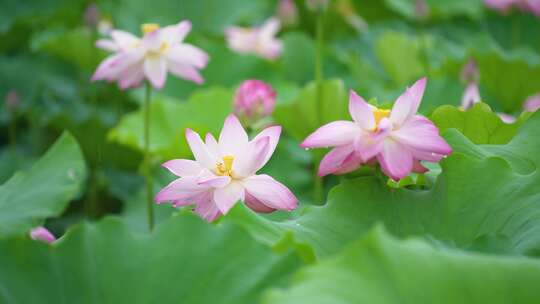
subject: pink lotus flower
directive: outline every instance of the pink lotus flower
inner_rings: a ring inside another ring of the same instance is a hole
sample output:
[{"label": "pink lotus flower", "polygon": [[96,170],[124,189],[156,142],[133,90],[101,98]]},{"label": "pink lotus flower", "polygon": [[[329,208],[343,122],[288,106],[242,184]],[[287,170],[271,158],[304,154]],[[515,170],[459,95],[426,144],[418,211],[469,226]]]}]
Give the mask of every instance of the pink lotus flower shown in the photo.
[{"label": "pink lotus flower", "polygon": [[265,165],[273,153],[279,140],[281,127],[275,126],[267,128],[250,141],[247,134],[236,117],[231,114],[226,119],[218,141],[208,133],[204,143],[196,132],[186,129],[186,138],[196,160],[179,159],[168,161],[163,166],[179,177],[159,192],[155,199],[157,203],[171,201],[175,207],[195,204],[194,212],[209,222],[228,212],[238,201],[244,201],[248,207],[257,212],[271,212],[277,209],[290,211],[297,207],[297,199],[287,187],[265,174],[257,175],[256,172]]},{"label": "pink lotus flower", "polygon": [[485,0],[485,5],[491,8],[499,11],[502,13],[507,13],[512,7],[516,7],[523,11],[528,11],[532,13],[537,16],[540,16],[540,0]]},{"label": "pink lotus flower", "polygon": [[111,31],[112,40],[108,39],[97,40],[96,46],[115,53],[101,63],[92,77],[92,81],[101,80],[106,80],[110,82],[117,81],[122,89],[139,86],[144,79],[148,79],[154,88],[161,89],[166,81],[167,71],[181,78],[200,84],[204,81],[198,70],[205,67],[208,61],[208,55],[200,49],[190,44],[183,43],[184,39],[191,29],[191,22],[183,21],[178,24],[161,28],[156,24],[145,24],[141,27],[144,34],[142,40],[127,32],[116,30]]},{"label": "pink lotus flower", "polygon": [[395,180],[401,179],[413,172],[422,173],[428,171],[419,161],[439,162],[445,155],[451,154],[452,149],[439,134],[438,129],[433,123],[423,116],[416,114],[423,95],[427,79],[423,78],[416,82],[412,87],[407,89],[396,101],[392,110],[379,109],[367,103],[353,91],[350,92],[349,111],[354,121],[335,121],[321,127],[305,139],[301,146],[305,148],[334,147],[321,161],[318,174],[322,176],[329,174],[341,174],[353,171],[364,163],[372,163],[376,160],[381,166],[384,173]]},{"label": "pink lotus flower", "polygon": [[274,36],[279,32],[280,26],[279,20],[275,18],[271,18],[259,27],[252,28],[232,27],[227,28],[225,32],[226,38],[229,48],[239,53],[244,54],[252,53],[267,59],[275,59],[280,56],[283,47],[282,42]]},{"label": "pink lotus flower", "polygon": [[250,120],[254,120],[271,115],[274,109],[276,101],[276,93],[269,84],[266,83],[259,80],[246,80],[240,85],[235,94],[234,107],[235,113],[240,117]]},{"label": "pink lotus flower", "polygon": [[30,231],[30,235],[31,239],[36,240],[42,241],[46,243],[51,243],[57,240],[56,239],[55,237],[50,231],[45,228],[41,226],[35,228]]},{"label": "pink lotus flower", "polygon": [[481,100],[477,84],[474,82],[470,82],[467,86],[462,97],[461,104],[461,109],[466,110],[470,109],[473,105],[480,102]]},{"label": "pink lotus flower", "polygon": [[535,95],[528,97],[524,103],[523,107],[525,111],[534,112],[540,108],[540,93],[535,94]]}]

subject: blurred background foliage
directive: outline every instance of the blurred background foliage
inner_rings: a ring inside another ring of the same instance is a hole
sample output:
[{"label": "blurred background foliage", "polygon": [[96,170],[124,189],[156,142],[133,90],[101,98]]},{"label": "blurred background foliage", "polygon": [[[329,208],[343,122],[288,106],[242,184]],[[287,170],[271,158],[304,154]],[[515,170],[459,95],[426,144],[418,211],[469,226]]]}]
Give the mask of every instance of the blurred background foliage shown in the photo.
[{"label": "blurred background foliage", "polygon": [[[60,189],[39,189],[25,199],[44,203],[44,210],[37,212],[30,206],[20,208],[21,226],[12,231],[0,225],[0,235],[13,235],[47,220],[46,225],[58,236],[83,219],[93,221],[111,213],[121,215],[98,224],[86,223],[70,231],[58,254],[67,258],[60,267],[67,272],[73,271],[72,254],[79,254],[86,259],[104,254],[100,263],[125,254],[118,246],[146,249],[126,264],[127,269],[145,261],[143,253],[158,264],[167,282],[178,278],[157,260],[198,260],[198,252],[209,252],[204,258],[214,261],[205,271],[214,272],[222,262],[216,252],[232,247],[230,254],[248,251],[238,267],[254,266],[253,254],[273,262],[240,274],[233,264],[215,275],[226,281],[231,276],[239,283],[254,279],[249,289],[230,292],[221,303],[243,303],[259,296],[266,285],[279,286],[300,265],[331,253],[340,255],[300,274],[289,298],[277,291],[266,294],[267,303],[304,303],[319,303],[304,292],[322,287],[315,276],[336,275],[343,279],[347,259],[354,253],[371,258],[353,267],[374,267],[380,263],[405,263],[413,273],[421,255],[452,265],[464,259],[455,272],[468,274],[476,259],[481,261],[478,271],[493,271],[493,280],[518,273],[519,280],[538,279],[538,261],[529,266],[500,258],[462,257],[462,253],[432,252],[443,244],[473,251],[536,255],[540,252],[536,236],[523,232],[521,241],[499,235],[500,231],[494,226],[476,235],[466,235],[463,229],[453,233],[420,217],[406,225],[383,208],[372,207],[382,200],[393,201],[388,188],[373,197],[357,189],[364,187],[382,187],[375,180],[361,178],[372,173],[369,169],[352,174],[361,180],[345,183],[332,191],[331,200],[344,200],[351,208],[320,209],[330,188],[343,180],[332,176],[326,180],[323,200],[313,195],[313,168],[321,155],[297,148],[300,141],[322,123],[347,117],[348,89],[354,89],[367,100],[384,105],[392,103],[405,87],[424,75],[430,80],[420,110],[443,130],[452,129],[449,136],[464,154],[476,156],[468,165],[510,176],[509,170],[492,163],[481,165],[475,164],[490,155],[499,155],[522,171],[536,164],[536,158],[525,162],[515,148],[477,150],[484,144],[504,145],[511,141],[530,114],[521,114],[526,98],[540,91],[540,21],[534,15],[514,10],[504,14],[487,9],[482,0],[333,0],[324,14],[324,73],[323,116],[319,118],[314,107],[315,29],[316,15],[298,0],[298,23],[284,27],[279,36],[285,44],[281,59],[271,62],[249,55],[238,55],[227,48],[223,33],[228,25],[254,26],[276,13],[277,0],[150,0],[2,0],[0,15],[0,98],[17,97],[15,106],[4,105],[0,115],[0,182],[10,181],[0,188],[0,219],[7,219],[17,212],[7,213],[14,194],[37,183],[58,182]],[[89,79],[97,65],[107,54],[93,46],[108,26],[137,33],[141,23],[172,24],[184,19],[192,20],[193,28],[187,39],[210,54],[209,66],[201,72],[206,80],[202,87],[169,76],[166,87],[152,98],[151,149],[156,178],[155,191],[172,179],[159,165],[164,159],[191,157],[183,135],[185,127],[204,132],[218,132],[226,115],[231,112],[234,90],[244,79],[257,78],[272,84],[278,93],[278,106],[272,118],[286,130],[275,154],[264,170],[290,187],[300,199],[302,207],[291,216],[283,214],[255,218],[239,205],[219,228],[205,226],[184,211],[170,220],[171,206],[156,207],[161,224],[148,242],[168,252],[167,244],[179,242],[189,247],[200,238],[213,244],[186,252],[179,245],[163,256],[154,253],[126,229],[146,230],[140,169],[142,142],[142,91],[121,92],[114,84],[91,83]],[[0,244],[1,261],[29,262],[9,249],[19,245],[37,252],[29,265],[19,268],[0,262],[14,280],[0,279],[18,295],[25,294],[19,272],[55,263],[43,247],[12,240]],[[434,181],[441,168],[437,167],[422,181],[410,180],[394,187],[446,185],[460,191],[461,180],[474,180],[475,174],[453,157],[442,168],[453,167],[463,175],[443,175],[443,181]],[[477,66],[481,103],[466,113],[458,109],[466,84],[461,69],[473,59]],[[20,181],[12,174],[23,169],[28,174],[42,167],[62,168],[72,164],[78,173],[72,178],[45,174]],[[403,237],[429,234],[435,240],[421,246],[395,239],[389,233]],[[133,301],[147,303],[166,292],[149,288]],[[530,214],[539,214],[537,204],[523,193],[521,206]],[[344,225],[317,232],[317,224],[343,220],[342,213],[349,213]],[[90,299],[117,302],[123,295],[107,290],[109,297],[101,298],[96,293],[85,295]],[[205,291],[194,283],[164,297],[171,300],[191,290]],[[254,238],[278,252],[296,248],[303,260],[291,254],[278,255],[250,239]],[[87,281],[115,275],[84,268]],[[504,113],[520,117],[515,124],[504,124],[495,113]],[[536,146],[522,141],[514,144],[530,154],[539,153]],[[476,209],[469,226],[472,232],[484,209]],[[460,217],[447,215],[448,227],[460,227]],[[38,160],[64,131],[68,131],[47,154],[48,159]],[[112,238],[100,239],[98,233],[126,238],[118,245]],[[382,280],[375,272],[354,280]],[[467,188],[464,193],[471,199],[485,195]],[[84,243],[99,245],[89,253],[80,251]],[[539,220],[519,213],[522,225]],[[208,278],[210,287],[238,289],[233,283],[226,288]],[[374,222],[383,222],[389,230],[371,228]],[[446,189],[436,188],[429,194],[436,198]],[[191,303],[206,303],[202,296],[185,301]],[[391,250],[404,250],[406,257],[395,257]],[[401,211],[414,217],[419,207]],[[536,175],[523,183],[538,186]],[[274,219],[296,218],[293,222],[275,223]],[[535,122],[531,122],[527,134],[534,137]],[[196,231],[196,235],[178,237],[185,230]],[[458,199],[440,203],[460,207]],[[404,199],[418,203],[417,193]],[[490,299],[489,293],[482,291],[477,298]],[[350,197],[362,197],[368,203],[353,201]],[[147,278],[141,289],[156,282]],[[250,229],[251,236],[232,225]],[[47,285],[40,288],[56,290],[60,287]],[[75,282],[69,287],[78,290],[82,287]],[[530,300],[531,294],[514,293]],[[432,217],[442,212],[434,206]],[[456,298],[463,303],[475,298]],[[338,250],[355,240],[344,252]],[[482,282],[482,277],[473,277],[473,282]],[[492,178],[482,182],[489,188]],[[515,270],[530,267],[529,273]],[[498,192],[502,197],[512,190]],[[462,290],[458,283],[452,291]],[[363,214],[371,219],[358,220]],[[371,303],[380,303],[366,296]]]}]

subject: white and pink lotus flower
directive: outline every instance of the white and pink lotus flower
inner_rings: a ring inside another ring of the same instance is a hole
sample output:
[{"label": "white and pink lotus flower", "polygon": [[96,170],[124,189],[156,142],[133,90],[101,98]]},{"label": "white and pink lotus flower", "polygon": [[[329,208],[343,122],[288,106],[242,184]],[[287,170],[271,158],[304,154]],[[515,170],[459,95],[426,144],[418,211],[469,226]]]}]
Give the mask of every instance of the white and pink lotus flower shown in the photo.
[{"label": "white and pink lotus flower", "polygon": [[426,84],[426,79],[422,78],[404,92],[396,101],[391,110],[380,109],[369,104],[353,91],[350,92],[349,111],[353,121],[335,121],[321,127],[305,139],[301,146],[305,148],[315,148],[334,147],[323,159],[320,164],[318,173],[321,177],[330,174],[342,174],[350,172],[365,164],[379,163],[383,172],[394,180],[399,180],[414,172],[422,173],[427,171],[420,161],[437,162],[447,155],[452,154],[452,149],[439,134],[438,128],[429,120],[425,117],[417,114]]},{"label": "white and pink lotus flower", "polygon": [[186,138],[196,160],[177,159],[166,162],[162,165],[179,178],[174,181],[160,191],[155,198],[156,203],[170,202],[176,207],[190,205],[194,205],[194,212],[207,221],[210,222],[225,214],[239,201],[244,201],[247,206],[257,212],[268,213],[279,209],[290,211],[296,208],[298,200],[288,188],[268,175],[264,174],[255,174],[268,162],[278,143],[282,127],[276,126],[268,127],[251,140],[237,118],[232,113],[226,119],[218,141],[211,134],[207,134],[204,143],[196,132],[186,128]]},{"label": "white and pink lotus flower", "polygon": [[207,65],[209,57],[201,48],[182,42],[191,29],[191,22],[183,21],[177,24],[161,28],[156,24],[142,24],[142,30],[144,36],[139,38],[128,32],[117,30],[111,32],[111,39],[102,39],[97,41],[96,46],[113,53],[100,64],[92,77],[92,81],[103,80],[111,82],[117,82],[122,89],[140,86],[143,80],[147,79],[155,89],[161,89],[165,84],[168,71],[169,72],[183,79],[200,84],[205,81],[198,71]]},{"label": "white and pink lotus flower", "polygon": [[230,27],[225,30],[225,35],[229,48],[238,53],[243,54],[254,54],[260,57],[271,60],[278,58],[281,54],[283,47],[282,41],[275,37],[280,29],[280,21],[276,18],[270,18],[265,23],[260,26],[251,28],[237,27],[236,26]]}]

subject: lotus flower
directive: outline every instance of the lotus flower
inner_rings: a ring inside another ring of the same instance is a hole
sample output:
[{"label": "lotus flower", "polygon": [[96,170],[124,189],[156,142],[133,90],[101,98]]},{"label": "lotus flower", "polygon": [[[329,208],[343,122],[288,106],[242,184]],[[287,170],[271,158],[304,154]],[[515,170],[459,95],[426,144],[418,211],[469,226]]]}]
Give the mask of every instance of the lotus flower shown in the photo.
[{"label": "lotus flower", "polygon": [[50,231],[45,228],[41,226],[35,228],[30,231],[30,237],[34,240],[38,240],[47,243],[51,243],[57,240],[56,239],[55,237]]},{"label": "lotus flower", "polygon": [[535,95],[528,97],[524,103],[523,107],[525,111],[532,112],[534,112],[540,108],[540,93],[535,94]]},{"label": "lotus flower", "polygon": [[478,87],[475,82],[470,82],[467,86],[463,94],[461,102],[461,109],[466,110],[470,108],[475,104],[480,102],[481,98],[479,92]]},{"label": "lotus flower", "polygon": [[246,80],[238,88],[235,95],[234,105],[235,113],[239,116],[248,120],[254,120],[271,115],[274,109],[276,101],[276,93],[269,84],[267,84],[259,80]]},{"label": "lotus flower", "polygon": [[184,39],[191,29],[191,22],[183,21],[178,24],[161,28],[156,24],[145,24],[141,27],[144,34],[142,40],[127,32],[116,30],[111,31],[111,39],[98,40],[96,45],[101,48],[115,53],[107,58],[99,65],[91,80],[106,80],[110,82],[117,81],[122,89],[139,86],[146,77],[155,89],[161,89],[166,81],[167,71],[181,78],[200,84],[204,81],[198,70],[205,67],[208,61],[208,55],[200,49],[190,44],[183,43]]},{"label": "lotus flower", "polygon": [[536,15],[536,16],[540,16],[540,0],[485,0],[485,5],[502,13],[506,13],[513,7],[517,7],[523,11],[528,11]]},{"label": "lotus flower", "polygon": [[232,27],[227,28],[225,32],[226,38],[229,48],[239,53],[244,54],[251,53],[270,60],[275,59],[280,56],[282,49],[282,42],[274,36],[279,32],[280,26],[279,20],[275,18],[271,18],[259,27],[252,28]]},{"label": "lotus flower", "polygon": [[225,214],[239,201],[244,201],[248,207],[257,212],[271,212],[278,209],[290,211],[296,208],[297,200],[293,193],[285,186],[266,174],[257,175],[256,172],[264,166],[274,152],[280,136],[281,127],[277,126],[266,128],[251,141],[236,116],[231,114],[226,119],[218,141],[211,134],[207,134],[204,143],[196,132],[186,129],[186,138],[196,160],[179,159],[168,161],[162,165],[179,178],[174,181],[164,188],[157,194],[155,199],[157,203],[172,202],[175,207],[189,205],[195,205],[194,212],[207,221],[210,222]]},{"label": "lotus flower", "polygon": [[372,163],[377,161],[385,174],[395,180],[399,180],[414,172],[422,173],[428,171],[419,161],[439,162],[445,155],[451,154],[452,149],[439,134],[438,129],[433,123],[423,116],[416,114],[423,95],[427,79],[423,78],[416,82],[412,87],[407,89],[396,101],[392,110],[379,109],[367,103],[353,91],[350,92],[349,111],[354,121],[335,121],[321,127],[305,139],[301,146],[305,148],[334,147],[321,161],[318,174],[322,176],[329,174],[343,174],[354,170],[364,163]]}]

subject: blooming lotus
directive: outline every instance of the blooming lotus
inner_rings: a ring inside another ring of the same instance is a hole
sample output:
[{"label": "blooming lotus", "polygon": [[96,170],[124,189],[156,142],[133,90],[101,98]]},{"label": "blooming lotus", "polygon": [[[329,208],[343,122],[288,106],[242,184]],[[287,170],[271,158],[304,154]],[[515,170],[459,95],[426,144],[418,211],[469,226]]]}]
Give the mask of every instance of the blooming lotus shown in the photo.
[{"label": "blooming lotus", "polygon": [[276,93],[269,84],[266,83],[259,80],[246,80],[240,85],[235,94],[234,105],[235,112],[238,116],[250,120],[254,120],[272,114],[276,101]]},{"label": "blooming lotus", "polygon": [[227,28],[225,32],[226,38],[229,48],[239,53],[244,54],[251,53],[267,59],[274,59],[280,56],[283,47],[282,42],[274,36],[279,32],[280,26],[279,20],[275,18],[271,18],[259,27],[252,28],[232,27]]},{"label": "blooming lotus", "polygon": [[97,41],[96,46],[114,53],[107,58],[99,65],[91,80],[106,80],[110,82],[117,81],[122,89],[139,86],[146,77],[155,89],[159,89],[163,87],[166,81],[167,71],[179,77],[199,84],[204,81],[198,70],[205,67],[208,61],[208,55],[200,49],[190,44],[182,42],[191,29],[191,23],[186,20],[174,25],[161,28],[156,24],[143,24],[142,29],[144,35],[141,39],[127,32],[116,30],[111,31],[111,39],[102,39]]},{"label": "blooming lotus", "polygon": [[467,86],[463,94],[461,102],[461,109],[466,110],[470,108],[475,104],[480,102],[481,98],[479,92],[477,84],[474,82],[470,82]]},{"label": "blooming lotus", "polygon": [[517,7],[523,11],[528,11],[536,15],[536,16],[540,16],[540,0],[485,0],[486,7],[487,6],[504,13],[508,12],[512,7]]},{"label": "blooming lotus", "polygon": [[368,163],[378,162],[385,174],[396,180],[402,179],[412,172],[422,173],[428,171],[419,161],[439,162],[445,155],[451,154],[452,149],[439,134],[438,129],[430,120],[423,116],[416,114],[423,95],[427,79],[423,78],[418,81],[398,98],[391,110],[377,108],[369,104],[353,91],[350,92],[349,111],[354,121],[335,121],[321,127],[305,139],[301,146],[305,148],[334,147],[321,161],[318,174],[322,176],[329,174],[343,174],[354,170],[363,164]]},{"label": "blooming lotus", "polygon": [[195,205],[194,212],[204,219],[210,222],[225,214],[239,201],[244,201],[248,207],[257,212],[271,212],[278,209],[290,211],[296,208],[297,200],[293,193],[285,186],[266,174],[257,175],[256,172],[264,166],[274,152],[280,136],[281,127],[275,126],[266,128],[251,141],[236,116],[231,114],[226,119],[218,141],[211,134],[207,134],[204,143],[197,133],[189,129],[186,130],[186,138],[196,160],[179,159],[168,161],[162,165],[179,178],[174,181],[164,188],[157,194],[155,199],[157,203],[172,202],[175,207],[189,205]]},{"label": "blooming lotus", "polygon": [[51,243],[57,240],[56,239],[55,237],[50,231],[45,228],[41,226],[35,228],[30,231],[30,237],[34,240],[38,240],[47,243]]}]

